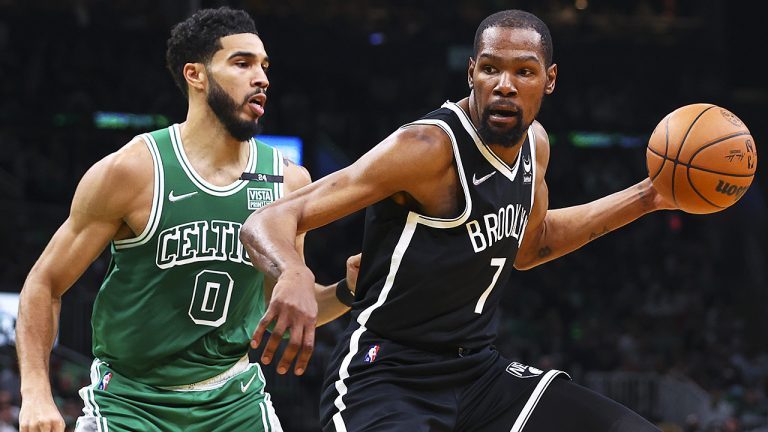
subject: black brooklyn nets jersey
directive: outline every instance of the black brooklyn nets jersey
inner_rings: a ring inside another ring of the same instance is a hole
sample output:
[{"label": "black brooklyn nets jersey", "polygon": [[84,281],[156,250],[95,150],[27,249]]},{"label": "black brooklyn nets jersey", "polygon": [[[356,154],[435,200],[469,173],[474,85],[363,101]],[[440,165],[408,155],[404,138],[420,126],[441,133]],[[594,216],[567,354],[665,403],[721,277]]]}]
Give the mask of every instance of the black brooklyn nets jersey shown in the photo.
[{"label": "black brooklyn nets jersey", "polygon": [[436,218],[414,213],[388,199],[369,207],[366,216],[361,278],[357,285],[357,301],[353,310],[353,317],[363,329],[400,343],[431,351],[455,351],[457,347],[472,349],[490,344],[497,337],[497,307],[509,277],[532,208],[536,165],[534,131],[530,128],[517,158],[511,166],[500,159],[482,141],[467,114],[456,104],[447,101],[441,108],[408,125],[433,125],[440,128],[450,137],[461,187],[459,202],[465,203],[461,213],[450,219]]}]

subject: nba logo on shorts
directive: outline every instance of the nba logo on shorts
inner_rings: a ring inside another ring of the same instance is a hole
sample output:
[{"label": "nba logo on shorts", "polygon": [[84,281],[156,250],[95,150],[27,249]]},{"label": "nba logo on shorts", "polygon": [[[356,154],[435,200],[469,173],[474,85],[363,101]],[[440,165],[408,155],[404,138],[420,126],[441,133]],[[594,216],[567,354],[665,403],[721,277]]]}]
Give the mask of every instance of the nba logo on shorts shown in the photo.
[{"label": "nba logo on shorts", "polygon": [[374,345],[369,348],[364,360],[367,363],[371,363],[375,361],[378,352],[380,348],[380,346],[378,345]]},{"label": "nba logo on shorts", "polygon": [[542,374],[543,371],[534,367],[522,364],[518,362],[511,362],[507,367],[505,371],[519,378],[527,378],[536,377]]},{"label": "nba logo on shorts", "polygon": [[100,390],[106,390],[112,377],[112,373],[111,372],[107,372],[102,379],[98,386],[99,391]]}]

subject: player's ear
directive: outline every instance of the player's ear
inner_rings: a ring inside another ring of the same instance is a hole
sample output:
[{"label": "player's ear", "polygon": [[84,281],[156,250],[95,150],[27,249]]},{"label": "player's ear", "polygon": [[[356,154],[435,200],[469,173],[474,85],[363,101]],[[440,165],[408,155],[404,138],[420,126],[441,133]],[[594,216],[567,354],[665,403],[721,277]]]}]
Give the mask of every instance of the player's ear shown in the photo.
[{"label": "player's ear", "polygon": [[207,84],[207,78],[205,66],[201,63],[186,63],[183,68],[183,75],[188,84],[190,89],[196,89],[202,91],[204,90]]},{"label": "player's ear", "polygon": [[545,86],[545,94],[549,95],[554,92],[557,74],[557,64],[552,64],[547,70],[547,82]]},{"label": "player's ear", "polygon": [[470,57],[469,59],[468,70],[468,81],[469,89],[472,90],[473,88],[473,73],[475,66],[475,62],[474,58]]}]

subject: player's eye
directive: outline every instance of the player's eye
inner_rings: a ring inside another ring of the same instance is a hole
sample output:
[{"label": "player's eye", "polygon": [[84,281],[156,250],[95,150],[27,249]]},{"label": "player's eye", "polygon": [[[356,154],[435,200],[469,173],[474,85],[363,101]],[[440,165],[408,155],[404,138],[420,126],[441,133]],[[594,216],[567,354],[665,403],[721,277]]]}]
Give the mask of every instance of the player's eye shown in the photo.
[{"label": "player's eye", "polygon": [[491,65],[484,65],[482,68],[482,72],[490,74],[495,73],[496,69],[496,68]]}]

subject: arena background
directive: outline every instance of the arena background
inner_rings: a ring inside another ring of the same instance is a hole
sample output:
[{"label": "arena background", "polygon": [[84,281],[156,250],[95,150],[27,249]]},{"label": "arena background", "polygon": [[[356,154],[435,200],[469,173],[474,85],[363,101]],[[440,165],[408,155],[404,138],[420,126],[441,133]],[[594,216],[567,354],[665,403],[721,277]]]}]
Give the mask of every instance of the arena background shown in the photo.
[{"label": "arena background", "polygon": [[[695,102],[715,103],[733,111],[750,127],[761,156],[766,157],[768,90],[760,64],[768,37],[763,19],[747,1],[704,0],[388,1],[316,1],[26,0],[0,0],[0,199],[3,221],[0,225],[0,297],[12,299],[44,245],[65,217],[77,182],[87,168],[138,133],[183,120],[187,106],[164,67],[164,49],[170,26],[199,8],[226,4],[251,11],[272,60],[270,98],[264,122],[266,134],[297,136],[305,143],[304,163],[316,179],[349,163],[399,126],[466,94],[466,64],[476,26],[486,15],[500,9],[523,8],[538,14],[551,26],[559,72],[556,93],[545,101],[540,119],[553,138],[549,179],[551,208],[579,204],[629,186],[646,175],[644,145],[657,122],[676,107]],[[755,182],[739,203],[725,211],[705,217],[674,212],[652,214],[561,259],[527,272],[516,272],[506,294],[498,348],[507,355],[541,368],[556,367],[570,371],[574,379],[625,403],[669,431],[768,431],[768,359],[766,179],[759,167]],[[75,391],[83,385],[90,360],[90,308],[110,258],[104,253],[64,297],[60,333],[51,364],[55,397],[71,425],[81,408]],[[322,372],[345,317],[318,330],[317,350],[305,377],[276,376],[273,365],[265,368],[276,408],[287,431],[317,431],[317,402]],[[342,278],[345,258],[361,248],[362,212],[308,234],[305,255],[319,282],[330,283]],[[20,400],[13,342],[13,312],[0,314],[0,426],[14,426]]]}]

